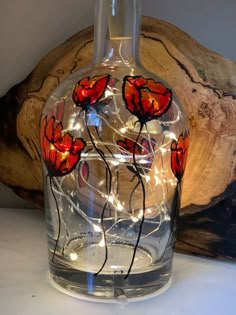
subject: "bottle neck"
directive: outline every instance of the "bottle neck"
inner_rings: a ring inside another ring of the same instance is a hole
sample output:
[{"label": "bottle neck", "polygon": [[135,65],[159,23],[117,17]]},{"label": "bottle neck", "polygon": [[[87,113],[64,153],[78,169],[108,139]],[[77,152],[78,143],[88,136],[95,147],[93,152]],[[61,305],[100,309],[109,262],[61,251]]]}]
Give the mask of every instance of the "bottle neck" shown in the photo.
[{"label": "bottle neck", "polygon": [[95,45],[93,62],[96,63],[102,62],[107,64],[112,63],[122,64],[121,63],[127,64],[138,63],[138,46],[141,11],[141,0],[97,0],[95,11]]}]

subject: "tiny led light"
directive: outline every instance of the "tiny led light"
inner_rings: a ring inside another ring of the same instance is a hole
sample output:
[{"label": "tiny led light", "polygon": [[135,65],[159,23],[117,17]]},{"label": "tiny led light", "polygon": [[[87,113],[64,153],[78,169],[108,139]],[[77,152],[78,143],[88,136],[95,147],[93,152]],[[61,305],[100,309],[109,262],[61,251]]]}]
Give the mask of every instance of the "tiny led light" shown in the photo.
[{"label": "tiny led light", "polygon": [[105,98],[106,98],[113,95],[113,93],[109,90],[107,89],[105,92]]},{"label": "tiny led light", "polygon": [[117,203],[117,210],[119,211],[121,211],[125,208],[121,205],[123,204]]},{"label": "tiny led light", "polygon": [[136,216],[131,216],[131,220],[135,223],[139,221],[139,218],[135,217]]},{"label": "tiny led light", "polygon": [[99,181],[98,186],[102,186],[104,184],[104,180],[102,179],[103,180]]},{"label": "tiny led light", "polygon": [[124,127],[120,129],[120,131],[121,133],[125,133],[127,129]]},{"label": "tiny led light", "polygon": [[72,261],[76,261],[78,259],[78,255],[74,252],[70,253],[70,258]]},{"label": "tiny led light", "polygon": [[108,199],[108,200],[112,205],[114,201],[114,200],[113,196],[109,196]]},{"label": "tiny led light", "polygon": [[167,151],[168,150],[163,147],[160,147],[160,151],[163,153],[166,153]]},{"label": "tiny led light", "polygon": [[158,185],[162,183],[159,177],[157,175],[155,176],[154,177],[155,181],[155,185]]},{"label": "tiny led light", "polygon": [[146,164],[148,161],[144,159],[140,159],[142,160],[139,160],[139,164]]},{"label": "tiny led light", "polygon": [[105,245],[105,240],[103,238],[99,243],[98,245],[101,247],[104,247]]},{"label": "tiny led light", "polygon": [[143,216],[143,212],[144,214],[143,210],[140,210],[138,214],[138,218],[140,218],[140,220]]},{"label": "tiny led light", "polygon": [[119,162],[117,161],[111,161],[111,164],[115,166],[118,166],[119,164]]},{"label": "tiny led light", "polygon": [[94,224],[93,227],[96,233],[97,232],[101,232],[102,230],[99,226]]},{"label": "tiny led light", "polygon": [[170,138],[170,139],[177,140],[175,133],[171,132],[167,131],[169,132],[166,132],[166,136]]},{"label": "tiny led light", "polygon": [[80,124],[81,123],[76,123],[71,129],[77,130],[81,130],[82,128]]}]

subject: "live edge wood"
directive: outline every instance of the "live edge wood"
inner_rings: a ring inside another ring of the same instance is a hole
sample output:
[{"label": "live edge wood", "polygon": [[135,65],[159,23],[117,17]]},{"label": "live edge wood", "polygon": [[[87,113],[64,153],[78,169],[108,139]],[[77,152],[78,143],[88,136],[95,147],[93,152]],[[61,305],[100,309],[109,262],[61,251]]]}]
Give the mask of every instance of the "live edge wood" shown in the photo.
[{"label": "live edge wood", "polygon": [[[142,62],[147,69],[159,75],[172,86],[188,113],[191,133],[191,142],[183,190],[182,207],[180,215],[178,241],[176,246],[178,250],[214,257],[236,259],[236,63],[219,55],[203,47],[188,35],[176,27],[166,22],[148,17],[144,17],[142,21],[140,52]],[[21,83],[13,87],[0,101],[0,180],[5,184],[13,188],[16,193],[33,202],[43,208],[42,183],[41,168],[39,150],[39,121],[43,106],[50,92],[57,86],[59,82],[71,73],[89,64],[91,60],[93,48],[93,28],[89,27],[77,34],[55,49],[42,59],[31,74]]]}]

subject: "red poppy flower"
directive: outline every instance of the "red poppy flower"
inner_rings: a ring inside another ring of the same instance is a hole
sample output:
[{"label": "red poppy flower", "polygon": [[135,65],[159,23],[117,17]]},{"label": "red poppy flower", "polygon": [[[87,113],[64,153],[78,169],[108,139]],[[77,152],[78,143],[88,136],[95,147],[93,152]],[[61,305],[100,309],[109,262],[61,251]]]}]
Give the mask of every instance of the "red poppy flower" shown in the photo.
[{"label": "red poppy flower", "polygon": [[55,116],[50,116],[49,120],[47,116],[42,119],[40,134],[42,153],[43,160],[48,170],[50,176],[54,176],[56,177],[65,175],[72,171],[75,167],[80,158],[81,151],[82,151],[86,144],[84,140],[80,138],[73,139],[73,137],[68,133],[62,135],[61,133],[63,129],[62,123],[55,122]]},{"label": "red poppy flower", "polygon": [[88,106],[93,104],[99,101],[103,95],[108,83],[110,79],[110,75],[108,74],[104,74],[102,75],[98,75],[91,77],[86,77],[81,79],[76,85],[73,91],[73,93],[72,97],[74,102],[77,106],[81,106],[82,108],[86,110]]},{"label": "red poppy flower", "polygon": [[[145,156],[146,155],[150,155],[147,159],[146,158],[147,162],[138,167],[139,171],[144,174],[148,172],[151,166],[154,157],[153,152],[155,149],[156,143],[155,139],[151,138],[151,141],[148,141],[148,140],[144,138],[142,139],[140,144],[135,145],[135,141],[134,141],[130,139],[126,138],[123,140],[119,140],[118,139],[117,144],[123,149],[122,154],[127,155],[129,151],[132,155],[134,150],[135,150],[135,155],[141,155]],[[131,166],[127,166],[128,169],[133,172],[136,173],[135,169]]]},{"label": "red poppy flower", "polygon": [[123,80],[123,98],[125,102],[127,108],[133,115],[137,116],[138,120],[143,124],[150,120],[158,118],[169,109],[172,99],[172,94],[171,90],[167,88],[160,82],[156,82],[152,79],[146,79],[141,76],[126,76]]},{"label": "red poppy flower", "polygon": [[184,135],[186,136],[181,135],[179,136],[178,141],[174,140],[173,141],[171,145],[171,167],[174,174],[180,182],[183,176],[187,160],[188,149],[189,145],[189,134]]}]

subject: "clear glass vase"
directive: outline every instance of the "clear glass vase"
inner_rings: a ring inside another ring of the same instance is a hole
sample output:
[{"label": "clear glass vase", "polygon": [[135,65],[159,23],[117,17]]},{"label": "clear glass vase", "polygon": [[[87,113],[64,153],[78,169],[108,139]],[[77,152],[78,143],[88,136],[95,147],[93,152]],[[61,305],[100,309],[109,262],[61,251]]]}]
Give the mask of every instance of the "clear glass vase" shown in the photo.
[{"label": "clear glass vase", "polygon": [[170,285],[172,260],[181,190],[181,182],[186,162],[189,139],[186,116],[173,91],[162,79],[150,73],[141,66],[138,57],[138,43],[141,8],[139,0],[97,0],[96,15],[94,59],[89,67],[73,74],[60,83],[48,100],[43,111],[40,134],[43,165],[46,217],[48,226],[49,278],[55,287],[74,296],[107,301],[144,298],[162,291]]}]

